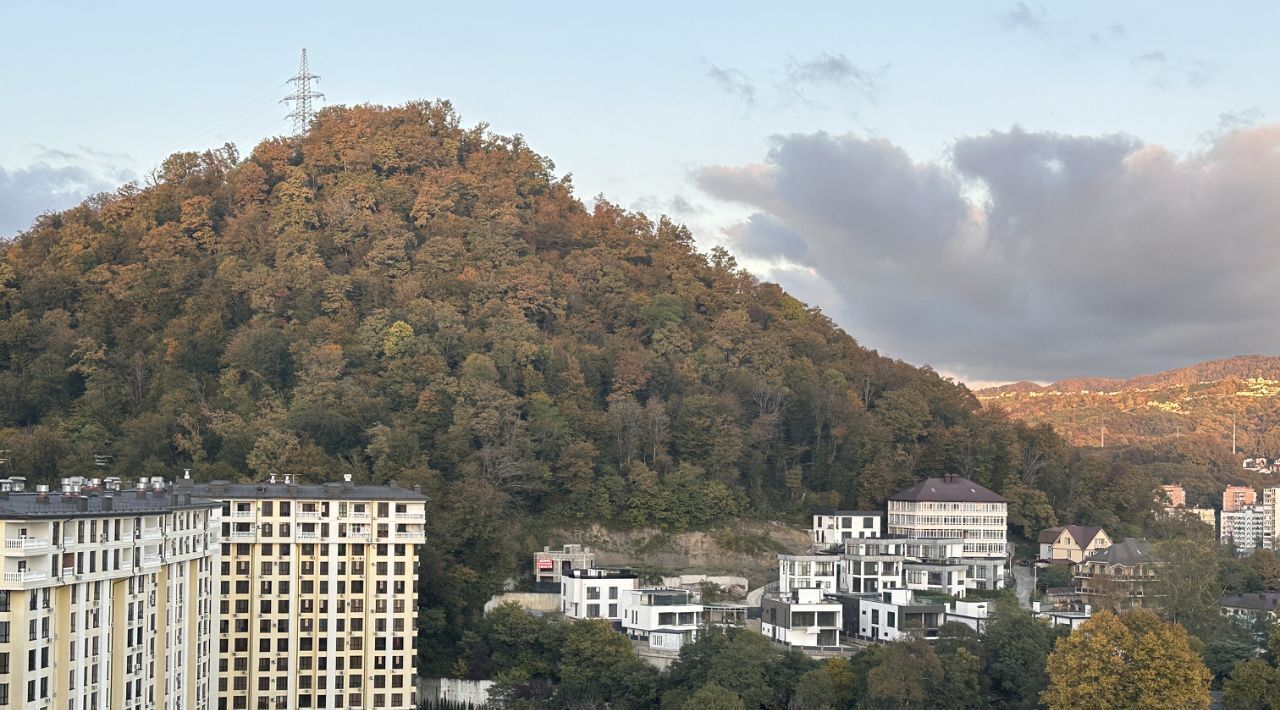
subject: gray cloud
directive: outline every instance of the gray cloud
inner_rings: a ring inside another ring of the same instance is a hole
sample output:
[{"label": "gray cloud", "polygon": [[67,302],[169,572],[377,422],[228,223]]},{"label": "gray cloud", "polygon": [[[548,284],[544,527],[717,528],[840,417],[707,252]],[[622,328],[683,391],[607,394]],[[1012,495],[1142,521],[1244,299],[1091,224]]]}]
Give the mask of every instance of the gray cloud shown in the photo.
[{"label": "gray cloud", "polygon": [[999,18],[1002,26],[1006,29],[1012,31],[1026,31],[1038,34],[1047,34],[1047,27],[1045,21],[1046,13],[1043,7],[1038,7],[1033,11],[1025,2],[1019,1]]},{"label": "gray cloud", "polygon": [[708,75],[721,89],[740,100],[748,109],[754,105],[756,93],[755,85],[745,73],[735,68],[723,68],[716,65],[711,65],[708,70]]},{"label": "gray cloud", "polygon": [[1181,87],[1199,88],[1207,84],[1220,74],[1224,67],[1220,64],[1192,57],[1170,57],[1164,51],[1155,50],[1131,57],[1130,63],[1133,67],[1146,75],[1149,83],[1154,87],[1161,89],[1169,89]]},{"label": "gray cloud", "polygon": [[1230,354],[1280,351],[1273,283],[1280,274],[1280,125],[1227,132],[1201,153],[1183,157],[1126,135],[1076,136],[1013,129],[957,139],[948,162],[918,162],[888,141],[824,133],[776,136],[765,161],[756,165],[704,168],[697,176],[699,187],[714,197],[748,206],[754,214],[726,231],[737,254],[780,266],[772,275],[796,291],[832,294],[824,308],[856,337],[893,355],[979,379],[1051,379],[1086,374],[1130,375]]},{"label": "gray cloud", "polygon": [[812,87],[828,87],[854,91],[873,102],[881,88],[883,76],[887,70],[887,65],[871,70],[858,66],[843,54],[822,52],[809,59],[801,60],[791,57],[786,62],[783,79],[779,87],[781,93],[796,98],[805,98],[806,89]]}]

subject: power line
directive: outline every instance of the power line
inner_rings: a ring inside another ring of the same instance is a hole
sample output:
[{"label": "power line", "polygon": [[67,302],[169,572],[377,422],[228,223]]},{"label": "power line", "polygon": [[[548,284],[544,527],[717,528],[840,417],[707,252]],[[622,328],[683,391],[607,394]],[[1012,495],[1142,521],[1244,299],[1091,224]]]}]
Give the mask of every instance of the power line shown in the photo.
[{"label": "power line", "polygon": [[312,80],[319,82],[320,77],[309,72],[307,51],[304,47],[301,52],[300,66],[298,74],[288,80],[295,85],[295,92],[281,100],[282,103],[293,102],[293,110],[287,117],[293,119],[294,135],[299,135],[306,132],[309,127],[314,114],[312,107],[312,100],[324,98],[324,94],[312,90],[311,85]]}]

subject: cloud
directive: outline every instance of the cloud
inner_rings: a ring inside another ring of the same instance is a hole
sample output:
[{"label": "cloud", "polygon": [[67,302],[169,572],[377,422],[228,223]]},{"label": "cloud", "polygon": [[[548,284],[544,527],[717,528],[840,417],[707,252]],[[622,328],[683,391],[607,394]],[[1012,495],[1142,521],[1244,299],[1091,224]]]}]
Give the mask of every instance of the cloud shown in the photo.
[{"label": "cloud", "polygon": [[67,209],[79,203],[87,196],[114,188],[133,179],[133,173],[120,167],[118,161],[127,161],[128,157],[84,148],[74,151],[36,145],[39,150],[34,163],[13,169],[0,166],[0,238],[11,236],[29,228],[37,217],[46,212]]},{"label": "cloud", "polygon": [[1047,34],[1047,27],[1045,21],[1046,13],[1043,7],[1038,7],[1033,11],[1025,2],[1019,1],[999,18],[1002,26],[1008,31],[1026,31],[1038,34]]},{"label": "cloud", "polygon": [[828,294],[821,306],[856,337],[891,354],[980,380],[1052,380],[1071,375],[1131,375],[1226,355],[1280,350],[1276,303],[1271,287],[1280,273],[1280,126],[1265,126],[1226,133],[1202,152],[1185,157],[1127,135],[1077,136],[1012,129],[957,139],[947,162],[919,162],[889,141],[823,133],[775,136],[765,161],[756,165],[707,167],[696,175],[700,188],[713,197],[748,207],[751,216],[725,231],[738,255],[776,265],[771,277],[802,293]]},{"label": "cloud", "polygon": [[655,195],[642,196],[631,203],[630,210],[647,213],[654,217],[660,214],[667,214],[678,218],[682,217],[686,218],[706,214],[708,209],[678,194],[668,199],[664,199]]},{"label": "cloud", "polygon": [[1170,89],[1181,87],[1198,88],[1207,84],[1221,73],[1223,66],[1217,63],[1191,57],[1172,58],[1162,51],[1156,50],[1131,57],[1130,63],[1134,68],[1147,75],[1148,82],[1155,88]]},{"label": "cloud", "polygon": [[708,76],[722,89],[742,102],[747,109],[751,108],[755,104],[756,89],[753,83],[745,73],[735,68],[723,68],[716,65],[711,65],[708,70]]},{"label": "cloud", "polygon": [[1122,23],[1116,22],[1109,25],[1104,29],[1090,33],[1090,40],[1095,44],[1102,44],[1110,40],[1119,40],[1127,37],[1127,27]]},{"label": "cloud", "polygon": [[883,76],[887,70],[887,65],[874,70],[867,70],[855,64],[844,54],[822,52],[809,59],[799,60],[791,56],[785,64],[783,80],[779,87],[782,94],[804,99],[806,87],[828,87],[854,91],[869,100],[874,101],[881,88]]}]

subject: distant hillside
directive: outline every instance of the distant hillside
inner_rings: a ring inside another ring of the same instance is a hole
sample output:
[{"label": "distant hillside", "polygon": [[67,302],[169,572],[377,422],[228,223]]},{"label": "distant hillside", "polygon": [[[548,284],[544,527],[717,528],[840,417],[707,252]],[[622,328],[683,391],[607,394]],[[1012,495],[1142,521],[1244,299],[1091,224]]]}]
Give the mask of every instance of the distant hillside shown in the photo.
[{"label": "distant hillside", "polygon": [[1272,432],[1280,422],[1280,357],[1249,355],[1205,362],[1183,368],[1126,379],[1090,377],[1066,379],[1046,386],[1023,382],[980,390],[975,393],[985,406],[1002,408],[1015,418],[1037,423],[1049,423],[1073,445],[1098,446],[1105,426],[1107,445],[1149,445],[1171,437],[1199,433],[1230,447],[1233,417],[1239,450],[1244,453],[1280,454],[1280,432]]}]

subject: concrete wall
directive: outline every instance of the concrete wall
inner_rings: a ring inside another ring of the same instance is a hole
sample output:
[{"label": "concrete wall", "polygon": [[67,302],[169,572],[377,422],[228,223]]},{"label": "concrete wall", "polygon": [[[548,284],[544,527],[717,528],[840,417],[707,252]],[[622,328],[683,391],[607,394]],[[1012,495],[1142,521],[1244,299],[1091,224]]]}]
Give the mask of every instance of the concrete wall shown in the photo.
[{"label": "concrete wall", "polygon": [[469,703],[478,708],[485,707],[489,704],[489,688],[493,685],[493,681],[487,680],[481,680],[477,681],[445,678],[418,678],[418,692],[419,700],[429,703],[445,700],[454,702]]},{"label": "concrete wall", "polygon": [[547,613],[559,611],[560,595],[552,593],[528,593],[510,592],[495,596],[485,603],[484,610],[486,614],[501,604],[510,602],[514,602],[529,611]]}]

